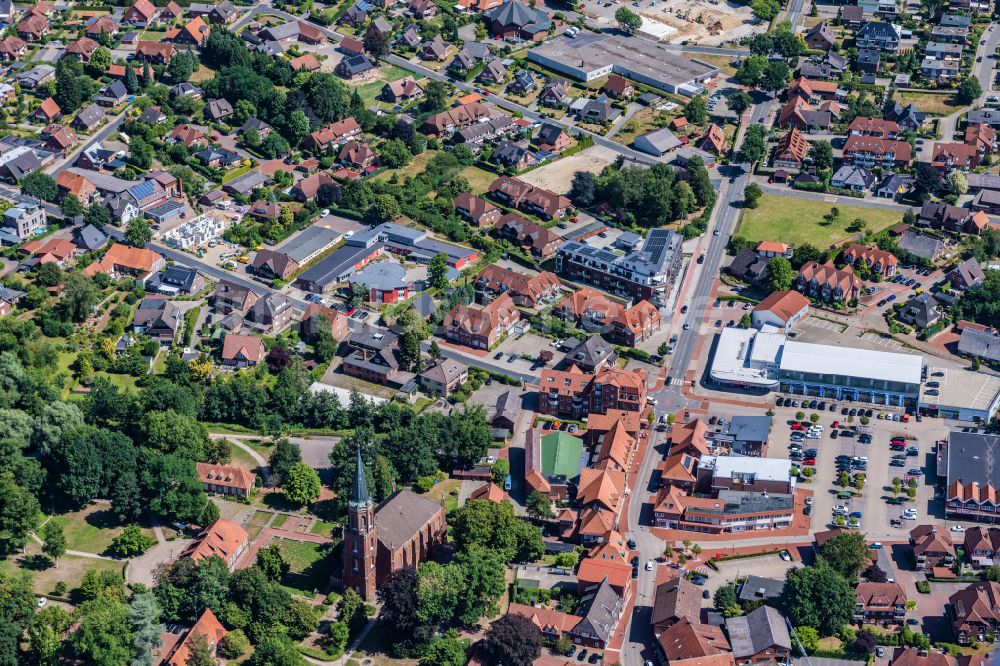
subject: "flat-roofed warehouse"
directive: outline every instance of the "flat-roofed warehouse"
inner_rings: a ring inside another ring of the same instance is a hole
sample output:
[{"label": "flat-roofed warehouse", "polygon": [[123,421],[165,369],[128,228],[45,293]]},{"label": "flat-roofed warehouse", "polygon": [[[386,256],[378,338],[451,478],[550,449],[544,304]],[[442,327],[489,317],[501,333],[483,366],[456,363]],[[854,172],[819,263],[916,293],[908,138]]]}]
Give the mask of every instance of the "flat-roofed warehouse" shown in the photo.
[{"label": "flat-roofed warehouse", "polygon": [[837,398],[849,397],[854,400],[879,404],[903,406],[916,401],[919,396],[923,364],[923,357],[917,355],[790,341],[786,341],[782,351],[778,376],[782,390],[789,393]]},{"label": "flat-roofed warehouse", "polygon": [[628,38],[617,35],[584,33],[574,38],[564,36],[546,42],[529,50],[528,60],[581,81],[591,81],[615,73],[630,79],[669,92],[693,96],[704,90],[701,84],[719,75],[719,68],[666,50],[653,42],[634,37]]}]

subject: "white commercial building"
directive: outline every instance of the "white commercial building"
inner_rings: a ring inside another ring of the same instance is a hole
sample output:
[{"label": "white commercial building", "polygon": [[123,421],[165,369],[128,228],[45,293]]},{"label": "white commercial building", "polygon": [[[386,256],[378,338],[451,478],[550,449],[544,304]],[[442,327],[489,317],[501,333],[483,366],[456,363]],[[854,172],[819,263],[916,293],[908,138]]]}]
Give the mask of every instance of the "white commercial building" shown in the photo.
[{"label": "white commercial building", "polygon": [[727,328],[719,336],[709,375],[715,383],[750,388],[777,388],[786,393],[838,399],[845,399],[878,404],[915,407],[920,395],[924,359],[917,355],[790,341],[781,333]]}]

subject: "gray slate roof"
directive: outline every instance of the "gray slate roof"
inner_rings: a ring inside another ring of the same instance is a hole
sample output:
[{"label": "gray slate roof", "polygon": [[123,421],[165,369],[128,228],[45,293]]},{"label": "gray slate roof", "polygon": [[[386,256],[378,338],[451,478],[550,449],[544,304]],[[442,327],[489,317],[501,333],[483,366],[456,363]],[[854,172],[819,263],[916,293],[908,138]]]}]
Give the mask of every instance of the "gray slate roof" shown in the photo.
[{"label": "gray slate roof", "polygon": [[734,656],[737,660],[758,654],[770,647],[775,646],[791,649],[791,641],[784,619],[777,610],[768,606],[761,606],[747,615],[727,619],[726,626]]}]

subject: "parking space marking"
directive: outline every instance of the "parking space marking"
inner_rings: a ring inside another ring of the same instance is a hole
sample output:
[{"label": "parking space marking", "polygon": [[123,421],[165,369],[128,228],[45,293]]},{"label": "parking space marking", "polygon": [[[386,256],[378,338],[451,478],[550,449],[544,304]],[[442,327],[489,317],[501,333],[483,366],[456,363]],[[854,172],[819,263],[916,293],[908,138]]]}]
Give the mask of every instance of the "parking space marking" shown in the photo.
[{"label": "parking space marking", "polygon": [[896,352],[903,351],[904,347],[897,341],[893,339],[883,337],[873,333],[864,333],[860,338]]},{"label": "parking space marking", "polygon": [[813,317],[809,317],[803,321],[811,326],[827,330],[834,332],[841,333],[846,330],[846,326],[826,320]]}]

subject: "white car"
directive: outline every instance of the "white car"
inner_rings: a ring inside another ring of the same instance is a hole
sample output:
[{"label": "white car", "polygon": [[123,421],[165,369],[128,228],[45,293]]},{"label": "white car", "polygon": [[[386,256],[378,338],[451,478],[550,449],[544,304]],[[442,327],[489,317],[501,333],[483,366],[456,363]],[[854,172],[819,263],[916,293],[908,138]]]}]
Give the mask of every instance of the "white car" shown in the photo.
[{"label": "white car", "polygon": [[38,597],[37,600],[37,606],[40,610],[46,606],[48,599],[45,597]]},{"label": "white car", "polygon": [[652,571],[654,568],[654,562],[651,560],[646,562],[645,569],[647,571]]},{"label": "white car", "polygon": [[964,526],[960,525],[954,525],[949,528],[951,532],[964,532],[965,530]]},{"label": "white car", "polygon": [[811,426],[810,425],[810,430],[824,431],[824,426],[819,424],[815,424]]},{"label": "white car", "polygon": [[842,505],[835,505],[832,510],[835,515],[846,515],[850,512],[847,507]]},{"label": "white car", "polygon": [[813,503],[813,497],[810,496],[805,498],[805,503],[807,506],[811,506]]},{"label": "white car", "polygon": [[779,554],[780,559],[787,562],[787,561],[791,561],[791,556],[786,550],[782,550]]},{"label": "white car", "polygon": [[330,215],[330,210],[328,209],[323,209],[320,214],[322,218]]}]

